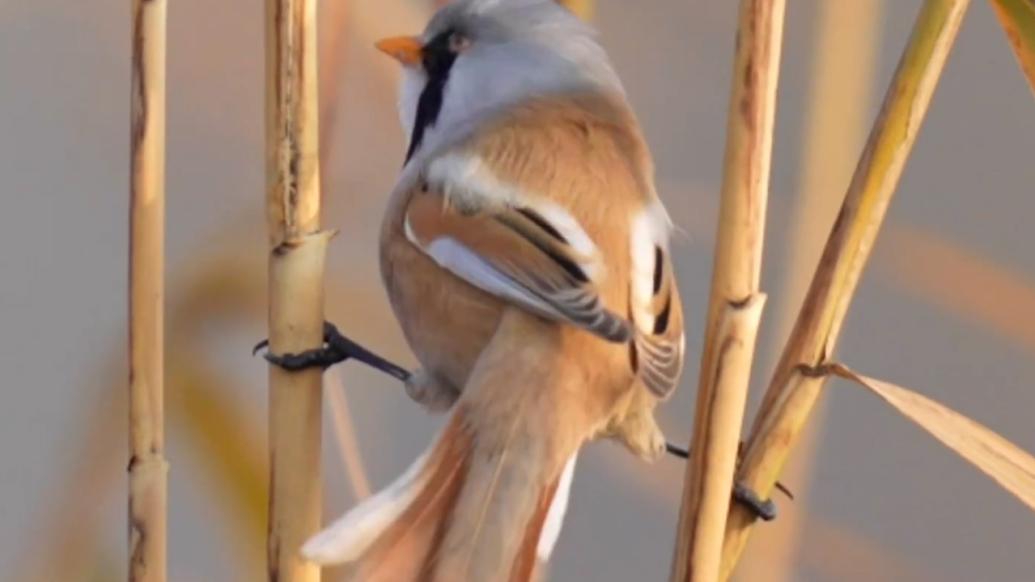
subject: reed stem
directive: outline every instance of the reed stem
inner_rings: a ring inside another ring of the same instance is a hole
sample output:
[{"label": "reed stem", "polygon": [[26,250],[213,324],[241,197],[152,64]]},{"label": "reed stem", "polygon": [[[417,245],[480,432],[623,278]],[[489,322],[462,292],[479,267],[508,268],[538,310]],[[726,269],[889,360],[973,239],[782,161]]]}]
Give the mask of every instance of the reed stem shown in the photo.
[{"label": "reed stem", "polygon": [[761,269],[785,4],[784,0],[743,0],[740,5],[738,38],[729,111],[725,167],[708,320],[701,365],[690,460],[688,464],[671,580],[713,581],[717,579],[743,419],[758,328],[765,298],[759,289]]},{"label": "reed stem", "polygon": [[[320,230],[319,115],[317,69],[316,0],[266,0],[266,58],[267,206],[269,238],[269,340],[272,353],[297,353],[322,345],[324,266],[329,233]],[[312,582],[320,580],[319,567],[303,560],[298,548],[319,529],[321,516],[321,480],[322,372],[316,369],[292,374],[271,365],[269,375],[270,498],[267,547],[269,580],[288,582]]]},{"label": "reed stem", "polygon": [[166,579],[167,465],[164,455],[163,314],[164,298],[164,217],[166,0],[132,0],[131,147],[129,286],[129,429],[130,452],[129,473],[129,552],[128,579],[137,582],[162,582]]},{"label": "reed stem", "polygon": [[[864,152],[861,157],[807,295],[755,421],[737,478],[764,498],[770,494],[788,456],[815,405],[826,377],[802,372],[826,364],[834,350],[847,311],[897,185],[920,128],[968,4],[968,0],[927,0],[923,5]],[[755,522],[754,516],[738,505],[732,505],[723,550],[722,580],[729,578]]]}]

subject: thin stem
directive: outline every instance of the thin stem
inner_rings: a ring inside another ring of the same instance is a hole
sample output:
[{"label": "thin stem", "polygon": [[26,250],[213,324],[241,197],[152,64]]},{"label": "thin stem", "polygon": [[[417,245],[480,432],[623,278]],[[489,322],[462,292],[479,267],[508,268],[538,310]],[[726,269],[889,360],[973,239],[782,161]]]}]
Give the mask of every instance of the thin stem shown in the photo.
[{"label": "thin stem", "polygon": [[[321,346],[323,333],[323,283],[326,246],[331,234],[320,231],[319,118],[317,67],[316,0],[266,0],[267,143],[267,201],[270,250],[269,267],[269,343],[274,353],[296,353]],[[271,366],[269,374],[270,501],[267,550],[270,581],[317,581],[321,577],[318,567],[301,559],[299,547],[319,529],[321,513],[321,468],[322,378],[319,369],[294,373]]]},{"label": "thin stem", "polygon": [[[926,0],[887,94],[880,115],[861,158],[830,236],[803,306],[773,377],[752,431],[737,479],[764,497],[770,493],[818,398],[825,379],[803,375],[799,371],[802,367],[813,368],[826,364],[834,349],[848,308],[925,115],[966,9],[969,0]],[[738,506],[731,509],[723,553],[722,580],[729,577],[742,551],[755,520]]]},{"label": "thin stem", "polygon": [[[808,288],[809,281],[841,202],[839,196],[830,196],[850,179],[859,152],[865,142],[870,123],[869,114],[873,94],[875,65],[881,49],[881,16],[884,4],[883,0],[870,0],[863,2],[822,2],[818,7],[810,89],[806,109],[810,114],[803,130],[804,138],[799,174],[801,178],[792,219],[786,237],[789,243],[788,258],[780,267],[782,283],[777,302],[771,304],[770,324],[778,341],[783,341],[789,334]],[[763,579],[772,582],[792,582],[798,578],[802,531],[808,506],[811,473],[823,428],[823,407],[821,403],[813,413],[814,420],[800,437],[797,449],[783,474],[783,481],[792,484],[802,502],[779,504],[779,518],[758,531],[760,539],[740,566],[740,577],[747,580]],[[768,371],[776,362],[762,362]]]},{"label": "thin stem", "polygon": [[166,0],[134,0],[132,4],[133,28],[132,76],[129,292],[129,436],[131,457],[129,464],[129,554],[128,579],[132,581],[162,582],[166,579],[167,463],[164,457],[163,361],[164,247],[165,81]]},{"label": "thin stem", "polygon": [[729,110],[724,178],[708,321],[702,359],[690,460],[688,464],[671,580],[714,581],[719,575],[723,534],[729,507],[757,333],[765,297],[759,290],[775,113],[785,7],[785,0],[743,0],[740,5],[738,38]]}]

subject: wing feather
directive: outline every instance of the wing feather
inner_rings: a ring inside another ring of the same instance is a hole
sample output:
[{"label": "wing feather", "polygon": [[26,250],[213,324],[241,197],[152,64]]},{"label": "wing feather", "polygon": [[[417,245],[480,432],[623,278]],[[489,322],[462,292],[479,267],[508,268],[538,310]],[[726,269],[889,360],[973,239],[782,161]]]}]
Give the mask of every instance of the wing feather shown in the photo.
[{"label": "wing feather", "polygon": [[595,258],[572,247],[564,235],[564,227],[553,224],[529,206],[495,205],[480,209],[464,206],[462,211],[450,204],[444,196],[430,191],[416,194],[409,204],[406,217],[407,237],[443,267],[481,289],[547,317],[570,322],[610,341],[623,342],[630,339],[630,329],[626,320],[605,307],[592,277],[599,269]]},{"label": "wing feather", "polygon": [[667,247],[668,228],[667,217],[660,206],[650,207],[635,220],[632,232],[631,250],[633,262],[631,289],[631,318],[635,325],[635,358],[638,374],[643,382],[653,393],[662,398],[669,396],[676,387],[682,370],[684,347],[683,321],[677,286]]}]

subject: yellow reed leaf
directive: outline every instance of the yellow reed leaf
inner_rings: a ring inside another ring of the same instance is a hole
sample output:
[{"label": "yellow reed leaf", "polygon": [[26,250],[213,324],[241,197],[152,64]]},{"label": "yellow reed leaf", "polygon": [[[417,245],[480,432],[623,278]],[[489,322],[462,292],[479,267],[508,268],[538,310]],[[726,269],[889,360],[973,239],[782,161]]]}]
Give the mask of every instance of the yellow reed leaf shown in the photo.
[{"label": "yellow reed leaf", "polygon": [[1035,457],[988,428],[927,397],[908,389],[861,375],[838,363],[830,367],[830,372],[865,387],[987,475],[1029,507],[1035,511]]},{"label": "yellow reed leaf", "polygon": [[1035,0],[991,0],[992,6],[1026,77],[1033,92],[1035,92]]}]

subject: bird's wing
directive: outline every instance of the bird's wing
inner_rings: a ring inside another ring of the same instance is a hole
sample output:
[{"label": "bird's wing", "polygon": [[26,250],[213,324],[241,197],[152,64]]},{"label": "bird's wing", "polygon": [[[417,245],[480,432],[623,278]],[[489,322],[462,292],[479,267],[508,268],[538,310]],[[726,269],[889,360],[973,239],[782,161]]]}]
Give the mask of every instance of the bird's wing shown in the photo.
[{"label": "bird's wing", "polygon": [[[461,202],[447,194],[452,186],[415,193],[408,206],[405,221],[406,234],[409,240],[443,267],[480,289],[544,316],[572,323],[610,341],[623,342],[631,338],[627,321],[605,307],[598,292],[595,277],[602,267],[594,245],[578,224],[561,209],[545,201],[517,200],[502,204],[488,204],[482,200]],[[467,192],[469,196],[492,196]],[[476,187],[469,183],[465,187]]]},{"label": "bird's wing", "polygon": [[476,286],[523,307],[560,320],[569,321],[613,341],[631,341],[630,362],[638,376],[658,397],[670,394],[681,372],[684,346],[682,312],[669,252],[670,220],[653,189],[650,158],[634,119],[625,107],[604,99],[566,98],[528,103],[487,127],[468,142],[432,158],[423,171],[424,190],[413,195],[407,215],[408,237],[441,265]]},{"label": "bird's wing", "polygon": [[682,309],[663,224],[668,220],[660,205],[651,205],[634,222],[632,233],[632,288],[630,306],[631,318],[635,327],[635,340],[632,347],[632,359],[638,375],[646,386],[656,395],[662,398],[669,396],[675,388],[681,374],[685,344]]}]

